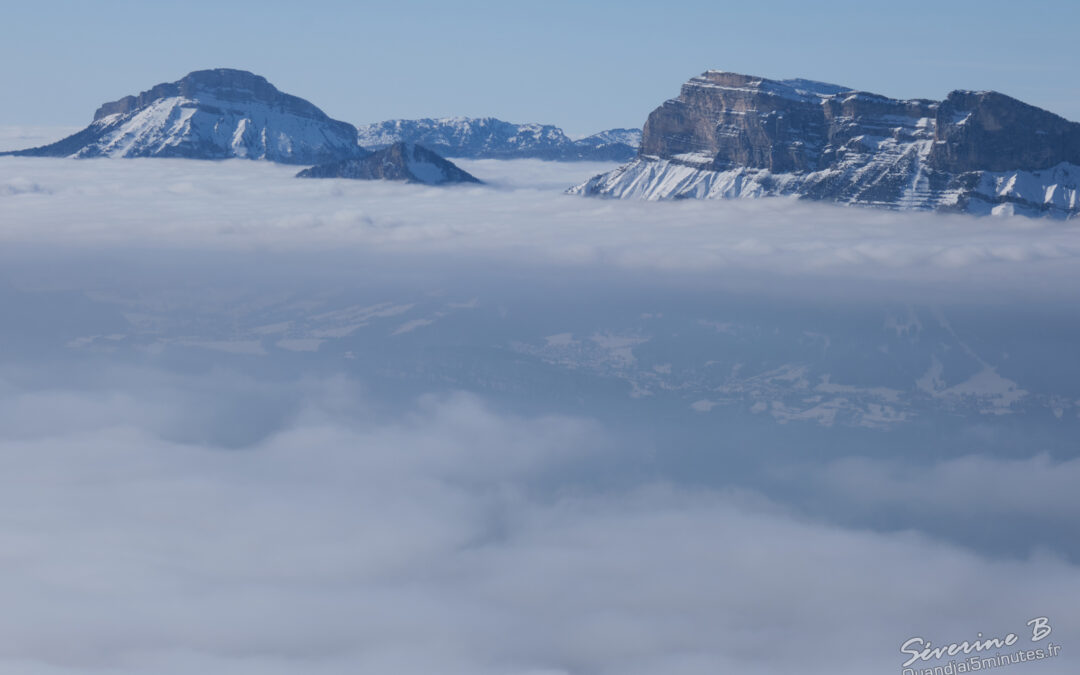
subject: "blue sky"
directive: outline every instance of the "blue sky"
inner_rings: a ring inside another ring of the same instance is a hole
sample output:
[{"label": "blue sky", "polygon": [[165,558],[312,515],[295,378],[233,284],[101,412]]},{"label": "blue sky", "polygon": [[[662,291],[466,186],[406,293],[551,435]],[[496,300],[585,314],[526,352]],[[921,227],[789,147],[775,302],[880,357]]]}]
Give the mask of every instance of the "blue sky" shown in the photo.
[{"label": "blue sky", "polygon": [[359,124],[394,117],[465,115],[554,123],[578,135],[614,126],[639,126],[652,108],[676,94],[684,79],[713,67],[775,77],[804,77],[835,82],[892,96],[938,98],[955,88],[998,90],[1080,121],[1080,82],[1076,77],[1076,26],[1080,24],[1080,3],[1070,0],[1017,3],[994,0],[935,2],[857,2],[849,0],[756,3],[692,2],[398,2],[394,3],[261,1],[156,3],[115,0],[11,2],[0,3],[0,90],[6,92],[0,125],[82,125],[99,104],[208,67],[238,67],[262,74],[282,90],[307,98],[335,117]]}]

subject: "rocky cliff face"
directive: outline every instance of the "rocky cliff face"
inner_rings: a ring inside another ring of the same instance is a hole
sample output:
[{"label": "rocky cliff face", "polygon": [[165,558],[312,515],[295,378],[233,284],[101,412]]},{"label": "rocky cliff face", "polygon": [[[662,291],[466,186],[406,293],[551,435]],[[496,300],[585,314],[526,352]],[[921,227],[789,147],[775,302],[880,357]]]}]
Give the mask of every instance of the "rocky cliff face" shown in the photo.
[{"label": "rocky cliff face", "polygon": [[710,198],[781,195],[902,209],[928,209],[977,213],[1004,212],[1070,217],[1080,213],[1080,125],[995,92],[953,92],[944,101],[898,100],[833,85],[802,80],[774,80],[711,70],[685,84],[678,98],[666,102],[651,113],[644,127],[640,156],[632,163],[571,190],[583,194],[660,199],[693,197]]},{"label": "rocky cliff face", "polygon": [[454,118],[403,120],[392,120],[359,126],[359,143],[367,149],[378,149],[396,142],[418,143],[446,157],[507,159],[516,158],[533,158],[564,161],[587,160],[626,161],[636,156],[640,139],[640,131],[633,129],[611,129],[576,141],[572,140],[557,126],[542,124],[516,124],[493,118]]},{"label": "rocky cliff face", "polygon": [[928,157],[929,164],[936,169],[953,172],[1026,170],[1036,171],[1063,163],[1080,164],[1080,125],[1043,110],[996,92],[978,92],[954,91],[936,108],[934,145]]},{"label": "rocky cliff face", "polygon": [[437,185],[457,183],[481,183],[478,179],[431,151],[418,145],[399,142],[359,159],[348,159],[312,167],[297,173],[298,178],[343,178],[373,180],[390,180]]},{"label": "rocky cliff face", "polygon": [[204,159],[245,158],[290,163],[310,164],[361,156],[367,153],[358,147],[356,129],[350,124],[332,119],[311,103],[281,92],[262,77],[241,70],[218,69],[193,72],[177,82],[160,84],[142,93],[104,104],[97,110],[89,127],[54,144],[13,153],[34,156],[109,157],[180,157]]}]

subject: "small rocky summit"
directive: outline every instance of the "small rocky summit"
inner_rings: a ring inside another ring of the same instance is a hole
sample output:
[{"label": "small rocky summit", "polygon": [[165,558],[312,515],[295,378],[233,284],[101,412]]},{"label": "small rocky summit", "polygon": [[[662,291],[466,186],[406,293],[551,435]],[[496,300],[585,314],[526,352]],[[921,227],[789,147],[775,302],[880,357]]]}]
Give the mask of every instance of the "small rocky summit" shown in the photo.
[{"label": "small rocky summit", "polygon": [[299,172],[296,177],[307,178],[342,178],[375,180],[379,179],[401,181],[431,185],[442,185],[458,183],[482,183],[478,179],[435,153],[417,144],[398,142],[359,159],[347,159],[315,166]]},{"label": "small rocky summit", "polygon": [[981,214],[998,213],[1065,218],[1080,216],[1080,125],[997,92],[953,91],[944,101],[893,99],[840,86],[805,80],[774,80],[720,71],[709,71],[683,85],[681,94],[653,111],[644,125],[640,154],[632,162],[571,189],[576,194],[653,199],[757,197],[780,195],[899,209],[916,209]]},{"label": "small rocky summit", "polygon": [[627,161],[636,156],[641,138],[640,129],[610,129],[574,141],[558,127],[546,124],[516,124],[490,117],[482,118],[452,117],[434,119],[391,120],[359,126],[359,143],[367,149],[379,149],[400,141],[421,144],[446,157],[503,159],[528,158],[562,161],[592,160],[597,161]]},{"label": "small rocky summit", "polygon": [[264,78],[242,70],[216,69],[193,72],[176,82],[160,84],[135,96],[128,96],[101,106],[86,129],[50,145],[9,153],[22,156],[99,157],[177,157],[203,159],[247,158],[297,164],[312,164],[366,155],[358,145],[356,129],[350,123],[334,120],[308,101],[279,91]]}]

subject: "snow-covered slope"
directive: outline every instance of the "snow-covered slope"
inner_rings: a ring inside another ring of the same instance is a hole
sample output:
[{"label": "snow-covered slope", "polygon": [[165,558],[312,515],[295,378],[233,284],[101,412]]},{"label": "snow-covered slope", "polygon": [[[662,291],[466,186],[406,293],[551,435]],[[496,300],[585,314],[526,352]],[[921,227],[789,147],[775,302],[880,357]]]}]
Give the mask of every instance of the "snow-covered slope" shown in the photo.
[{"label": "snow-covered slope", "polygon": [[[970,213],[979,215],[1000,214],[1070,218],[1080,214],[1080,166],[1063,163],[1041,171],[980,172],[953,177],[943,189],[929,189],[929,181],[916,174],[909,188],[892,201],[863,198],[857,193],[861,184],[853,183],[851,196],[831,201],[906,210],[933,210]],[[831,189],[829,184],[844,176],[835,171],[775,174],[765,169],[740,168],[723,171],[708,170],[647,155],[570,189],[571,194],[591,195],[652,200],[693,198],[710,199],[746,198],[787,195],[804,197]],[[865,186],[864,192],[869,192],[873,184]]]},{"label": "snow-covered slope", "polygon": [[502,159],[511,158],[534,158],[554,160],[606,160],[625,161],[636,155],[640,139],[640,131],[631,129],[612,129],[576,141],[572,140],[557,126],[542,124],[516,124],[493,118],[452,117],[435,119],[393,120],[359,126],[359,143],[367,149],[378,149],[400,141],[421,144],[447,157],[486,158]]},{"label": "snow-covered slope", "polygon": [[359,159],[348,159],[316,166],[299,172],[296,177],[307,178],[338,178],[395,180],[432,185],[441,185],[455,183],[481,183],[475,177],[433,152],[419,145],[399,142]]},{"label": "snow-covered slope", "polygon": [[193,72],[177,82],[158,85],[145,92],[102,105],[88,128],[53,144],[15,153],[22,155],[88,157],[181,157],[205,159],[241,158],[270,160],[278,162],[310,164],[366,155],[357,145],[355,128],[350,124],[332,119],[311,103],[279,91],[263,78],[248,72],[228,69]]},{"label": "snow-covered slope", "polygon": [[644,128],[641,155],[628,164],[572,188],[571,193],[638,199],[729,198],[782,195],[898,209],[917,209],[978,213],[1007,213],[1064,218],[1080,215],[1080,125],[994,92],[954,92],[943,101],[916,100],[902,101],[808,80],[774,81],[712,70],[685,84],[679,98],[668,101],[651,114]]},{"label": "snow-covered slope", "polygon": [[615,128],[593,134],[575,141],[578,145],[598,146],[618,143],[630,146],[636,148],[640,146],[643,132],[639,129]]}]

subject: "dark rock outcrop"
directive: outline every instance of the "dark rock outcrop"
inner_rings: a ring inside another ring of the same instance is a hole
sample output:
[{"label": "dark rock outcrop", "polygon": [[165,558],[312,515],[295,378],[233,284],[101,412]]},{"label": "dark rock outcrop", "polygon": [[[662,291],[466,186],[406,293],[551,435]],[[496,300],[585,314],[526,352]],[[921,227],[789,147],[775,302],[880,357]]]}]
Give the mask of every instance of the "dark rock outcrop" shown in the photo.
[{"label": "dark rock outcrop", "polygon": [[435,153],[419,145],[399,142],[359,159],[349,159],[315,166],[297,173],[298,178],[343,178],[373,180],[389,180],[436,185],[459,183],[481,183],[478,179]]},{"label": "dark rock outcrop", "polygon": [[1062,163],[1080,164],[1080,124],[1069,121],[1059,116],[996,92],[953,91],[938,107],[935,122],[935,144],[928,157],[928,162],[933,168],[954,172],[979,171],[1041,170]]}]

